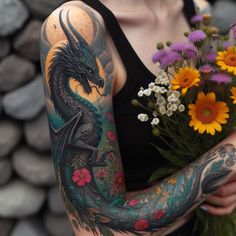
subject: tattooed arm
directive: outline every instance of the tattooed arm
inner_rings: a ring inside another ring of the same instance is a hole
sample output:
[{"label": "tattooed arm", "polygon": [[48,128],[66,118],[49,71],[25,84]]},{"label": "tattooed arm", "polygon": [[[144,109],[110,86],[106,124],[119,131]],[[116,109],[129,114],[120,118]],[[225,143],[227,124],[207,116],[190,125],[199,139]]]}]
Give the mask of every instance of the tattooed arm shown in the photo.
[{"label": "tattooed arm", "polygon": [[[144,232],[163,231],[200,204],[208,195],[213,193],[236,172],[236,150],[234,146],[236,142],[236,134],[179,172],[147,190],[141,191],[130,199],[126,199],[125,185],[123,179],[123,173],[118,144],[116,138],[115,125],[112,118],[112,91],[115,77],[112,57],[108,47],[103,24],[92,10],[80,2],[71,2],[64,5],[53,12],[46,21],[42,29],[41,44],[41,59],[44,76],[45,97],[47,106],[52,146],[52,152],[57,178],[67,211],[73,222],[73,226],[79,230],[84,229],[92,235],[115,235],[128,233],[142,236]],[[78,235],[85,235],[83,232]]]}]

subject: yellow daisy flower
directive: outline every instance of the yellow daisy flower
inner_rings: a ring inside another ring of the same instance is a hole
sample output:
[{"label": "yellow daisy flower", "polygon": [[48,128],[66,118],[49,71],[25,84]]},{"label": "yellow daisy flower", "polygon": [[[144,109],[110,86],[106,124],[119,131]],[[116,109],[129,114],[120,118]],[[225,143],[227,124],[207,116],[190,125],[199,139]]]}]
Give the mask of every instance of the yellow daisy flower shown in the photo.
[{"label": "yellow daisy flower", "polygon": [[228,73],[234,73],[232,74],[236,75],[236,47],[229,47],[226,51],[222,51],[218,52],[218,57],[217,55],[216,62],[218,66],[219,66],[221,70],[226,71],[230,72]]},{"label": "yellow daisy flower", "polygon": [[186,67],[184,68],[180,68],[177,74],[174,75],[174,79],[171,80],[172,88],[173,90],[182,89],[182,95],[185,95],[188,89],[194,86],[199,86],[200,78],[200,74],[198,70],[190,68],[191,67]]},{"label": "yellow daisy flower", "polygon": [[234,101],[233,100],[233,104],[236,104],[236,87],[232,87],[231,91],[232,95],[231,97]]},{"label": "yellow daisy flower", "polygon": [[207,134],[215,135],[215,131],[221,132],[222,128],[221,124],[226,124],[227,122],[226,118],[229,118],[229,113],[228,115],[229,109],[226,103],[222,102],[217,102],[216,99],[215,93],[209,93],[205,95],[205,93],[204,92],[200,92],[197,99],[196,104],[190,104],[189,107],[189,115],[191,116],[190,127],[193,127],[195,131],[198,131],[198,133],[202,134],[205,132],[209,133]]}]

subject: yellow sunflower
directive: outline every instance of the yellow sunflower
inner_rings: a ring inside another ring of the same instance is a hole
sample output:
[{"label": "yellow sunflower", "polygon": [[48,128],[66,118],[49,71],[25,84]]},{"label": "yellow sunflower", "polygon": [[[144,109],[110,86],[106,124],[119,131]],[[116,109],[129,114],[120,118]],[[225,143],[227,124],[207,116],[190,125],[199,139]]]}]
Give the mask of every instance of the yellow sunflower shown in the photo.
[{"label": "yellow sunflower", "polygon": [[184,68],[180,68],[177,74],[174,75],[174,79],[171,80],[172,88],[173,90],[182,89],[182,95],[185,95],[188,89],[194,86],[199,86],[200,78],[200,74],[198,70],[190,68],[191,67],[186,67]]},{"label": "yellow sunflower", "polygon": [[226,71],[227,71],[236,75],[236,47],[229,47],[226,51],[222,51],[218,52],[218,57],[217,55],[216,62],[218,66],[219,66],[221,70]]},{"label": "yellow sunflower", "polygon": [[233,100],[233,104],[236,104],[236,87],[232,87],[231,91],[232,95],[231,97],[234,101]]},{"label": "yellow sunflower", "polygon": [[196,104],[190,104],[189,107],[189,115],[191,116],[190,127],[194,127],[194,130],[200,132],[198,133],[203,134],[205,132],[212,134],[210,135],[215,135],[215,131],[217,131],[221,132],[222,128],[221,124],[226,124],[227,122],[226,118],[229,118],[229,109],[226,104],[227,103],[221,102],[217,102],[216,99],[215,93],[209,93],[205,95],[205,93],[204,92],[200,92],[197,99]]}]

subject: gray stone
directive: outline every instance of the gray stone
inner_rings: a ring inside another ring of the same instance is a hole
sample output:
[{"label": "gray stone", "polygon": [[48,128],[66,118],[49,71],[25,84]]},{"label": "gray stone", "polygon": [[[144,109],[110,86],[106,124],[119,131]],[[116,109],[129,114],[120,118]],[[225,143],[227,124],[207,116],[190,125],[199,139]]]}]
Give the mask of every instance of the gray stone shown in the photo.
[{"label": "gray stone", "polygon": [[26,147],[20,147],[13,155],[13,165],[14,169],[19,176],[31,183],[35,185],[53,185],[57,182],[56,181],[55,173],[52,161],[50,156],[45,156],[41,154],[35,152],[31,150]]},{"label": "gray stone", "polygon": [[0,64],[0,91],[2,92],[6,92],[14,89],[27,82],[32,79],[35,75],[35,66],[29,61],[19,57],[15,55],[11,55],[3,59],[3,60]]},{"label": "gray stone", "polygon": [[22,134],[21,129],[16,123],[9,121],[0,121],[0,158],[4,157],[8,155],[9,155],[19,142],[21,138]]},{"label": "gray stone", "polygon": [[1,236],[9,236],[11,230],[13,225],[13,220],[5,219],[0,219],[0,228]]},{"label": "gray stone", "polygon": [[41,76],[39,76],[31,82],[26,85],[19,88],[13,91],[8,93],[3,96],[3,107],[6,114],[16,119],[23,120],[30,120],[36,117],[44,107],[45,103],[44,102],[43,88]]},{"label": "gray stone", "polygon": [[65,209],[63,201],[59,190],[57,186],[54,187],[49,190],[48,195],[48,203],[50,211],[55,214],[60,215],[65,215]]},{"label": "gray stone", "polygon": [[36,188],[24,182],[19,180],[16,180],[1,188],[0,189],[0,217],[9,218],[17,218],[29,216],[38,213],[41,208],[44,202],[45,198],[45,194],[44,190],[40,188]]},{"label": "gray stone", "polygon": [[27,26],[16,38],[14,43],[14,47],[17,52],[17,53],[26,58],[31,60],[38,61],[40,57],[39,56],[39,43],[41,27],[42,23],[40,21],[36,20],[32,20]]},{"label": "gray stone", "polygon": [[8,40],[3,38],[1,38],[0,41],[0,59],[1,59],[8,55],[10,51],[10,44]]},{"label": "gray stone", "polygon": [[24,0],[25,3],[33,15],[38,18],[45,19],[52,11],[63,3],[67,1],[68,0],[55,0],[51,1],[45,0]]},{"label": "gray stone", "polygon": [[0,160],[0,186],[6,184],[8,182],[12,175],[12,168],[11,163],[9,159],[3,159],[5,160]]},{"label": "gray stone", "polygon": [[46,236],[46,234],[43,229],[41,222],[40,223],[38,219],[25,219],[18,221],[10,235],[11,236]]},{"label": "gray stone", "polygon": [[34,148],[40,151],[50,151],[50,138],[48,122],[47,116],[45,111],[41,115],[34,120],[29,122],[25,123],[24,128],[24,133],[28,144]]},{"label": "gray stone", "polygon": [[0,36],[6,36],[12,33],[21,28],[23,24],[26,20],[28,18],[29,14],[27,10],[20,0],[1,0],[0,3]]},{"label": "gray stone", "polygon": [[236,9],[236,3],[232,1],[226,0],[221,0],[217,1],[213,8],[212,15],[213,15],[213,19],[212,24],[220,28],[221,33],[226,33],[229,31],[231,24],[232,24],[236,22],[236,13],[235,15]]},{"label": "gray stone", "polygon": [[71,225],[67,216],[58,216],[48,213],[50,214],[46,214],[45,219],[45,226],[48,232],[53,236],[72,236],[73,234],[72,226]]}]

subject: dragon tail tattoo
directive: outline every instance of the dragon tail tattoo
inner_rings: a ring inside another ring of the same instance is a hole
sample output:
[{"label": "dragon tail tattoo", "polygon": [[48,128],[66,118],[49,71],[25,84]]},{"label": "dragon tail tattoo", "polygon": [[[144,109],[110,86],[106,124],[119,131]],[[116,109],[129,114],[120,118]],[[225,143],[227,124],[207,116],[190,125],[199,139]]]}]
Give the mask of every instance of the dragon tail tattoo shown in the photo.
[{"label": "dragon tail tattoo", "polygon": [[[206,195],[215,191],[220,181],[224,179],[230,172],[228,160],[235,161],[235,150],[230,144],[212,151],[211,155],[201,158],[201,161],[192,163],[192,167],[186,167],[184,174],[178,173],[171,177],[176,179],[175,185],[170,184],[170,178],[152,187],[141,196],[137,197],[136,202],[127,202],[124,195],[117,204],[106,198],[97,184],[93,175],[94,167],[106,167],[106,160],[97,158],[98,154],[98,147],[101,141],[103,131],[100,111],[97,107],[83,97],[71,90],[69,80],[75,80],[86,94],[91,94],[94,86],[99,89],[105,86],[104,79],[100,76],[95,54],[89,45],[73,26],[69,18],[69,10],[67,13],[66,22],[63,22],[61,10],[59,17],[59,21],[68,41],[58,48],[51,59],[48,75],[52,101],[56,111],[64,121],[63,126],[57,129],[50,123],[50,129],[52,144],[52,152],[58,180],[67,210],[73,218],[73,223],[76,228],[83,227],[97,235],[98,230],[103,235],[113,235],[112,231],[119,232],[131,232],[137,235],[142,235],[141,232],[153,232],[163,229],[185,214]],[[73,181],[73,174],[78,169],[87,176],[87,182],[79,185]],[[221,158],[218,153],[224,151]],[[215,165],[209,165],[216,160]]]}]

